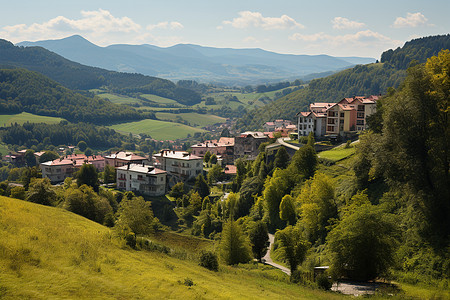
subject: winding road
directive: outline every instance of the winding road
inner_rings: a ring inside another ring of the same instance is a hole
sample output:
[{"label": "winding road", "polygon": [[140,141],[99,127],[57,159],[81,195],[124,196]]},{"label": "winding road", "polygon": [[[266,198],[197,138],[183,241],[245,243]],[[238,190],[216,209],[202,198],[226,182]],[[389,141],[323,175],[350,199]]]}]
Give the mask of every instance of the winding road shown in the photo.
[{"label": "winding road", "polygon": [[268,250],[266,254],[263,258],[265,264],[270,265],[274,267],[279,269],[285,273],[290,276],[291,273],[289,269],[285,267],[278,264],[274,263],[270,256],[270,250],[272,247],[273,242],[274,244],[274,236],[273,234],[269,234],[269,238],[270,246],[269,244]]}]

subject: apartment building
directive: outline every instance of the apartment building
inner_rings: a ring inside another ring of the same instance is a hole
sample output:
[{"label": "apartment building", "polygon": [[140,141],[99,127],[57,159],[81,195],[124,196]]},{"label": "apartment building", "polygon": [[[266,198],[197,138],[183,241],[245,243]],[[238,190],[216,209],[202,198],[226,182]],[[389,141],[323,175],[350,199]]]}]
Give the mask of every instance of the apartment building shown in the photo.
[{"label": "apartment building", "polygon": [[203,170],[203,158],[189,153],[185,151],[163,150],[161,152],[153,155],[155,161],[154,166],[167,172],[173,182],[186,181],[194,178],[198,176]]},{"label": "apartment building", "polygon": [[137,192],[150,196],[163,196],[166,192],[166,182],[167,172],[144,164],[129,164],[116,168],[117,188],[128,191]]}]

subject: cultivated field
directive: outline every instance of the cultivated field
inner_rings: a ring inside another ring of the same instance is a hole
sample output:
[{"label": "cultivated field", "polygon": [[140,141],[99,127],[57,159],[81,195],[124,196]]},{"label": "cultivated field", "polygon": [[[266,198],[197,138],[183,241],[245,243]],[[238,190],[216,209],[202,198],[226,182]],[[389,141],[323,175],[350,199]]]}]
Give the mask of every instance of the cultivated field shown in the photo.
[{"label": "cultivated field", "polygon": [[174,120],[178,117],[186,121],[192,126],[198,126],[202,127],[212,125],[218,123],[222,123],[226,121],[226,119],[218,116],[208,114],[188,113],[173,114],[171,113],[156,113],[156,117],[161,120]]},{"label": "cultivated field", "polygon": [[29,113],[23,112],[19,114],[7,115],[0,115],[0,126],[8,126],[11,124],[17,123],[19,124],[23,124],[27,122],[34,123],[39,123],[56,124],[65,119],[60,118],[36,115]]}]

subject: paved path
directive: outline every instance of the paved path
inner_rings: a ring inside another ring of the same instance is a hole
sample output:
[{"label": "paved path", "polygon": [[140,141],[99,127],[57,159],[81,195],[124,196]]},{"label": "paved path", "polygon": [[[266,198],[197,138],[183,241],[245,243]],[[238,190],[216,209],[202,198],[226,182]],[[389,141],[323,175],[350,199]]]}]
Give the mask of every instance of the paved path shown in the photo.
[{"label": "paved path", "polygon": [[278,137],[277,142],[280,144],[284,146],[295,150],[299,150],[300,147],[285,142],[285,139],[290,140],[290,138],[281,138],[283,137],[279,138]]},{"label": "paved path", "polygon": [[269,234],[269,240],[270,244],[267,252],[265,256],[263,257],[264,263],[272,266],[279,269],[285,273],[290,276],[291,273],[289,269],[285,267],[278,264],[274,263],[270,256],[270,250],[272,247],[273,242],[274,244],[274,236],[273,234]]}]

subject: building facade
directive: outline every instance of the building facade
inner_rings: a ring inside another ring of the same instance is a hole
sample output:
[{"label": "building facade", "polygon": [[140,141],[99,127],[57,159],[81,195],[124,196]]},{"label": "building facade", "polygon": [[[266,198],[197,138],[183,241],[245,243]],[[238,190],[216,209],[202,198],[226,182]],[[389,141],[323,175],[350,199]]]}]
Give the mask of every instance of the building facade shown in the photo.
[{"label": "building facade", "polygon": [[185,151],[163,150],[160,153],[154,154],[155,166],[156,167],[165,171],[172,178],[168,179],[171,180],[170,185],[172,185],[177,182],[184,181],[195,178],[202,173],[203,169],[203,158],[191,154]]},{"label": "building facade", "polygon": [[261,132],[249,132],[251,131],[242,133],[240,136],[235,137],[234,156],[235,159],[241,158],[245,156],[249,158],[255,158],[259,153],[259,148],[260,144],[268,141],[268,137]]},{"label": "building facade", "polygon": [[117,188],[128,191],[137,192],[150,196],[163,196],[166,192],[166,182],[167,172],[154,167],[141,164],[130,164],[116,168],[116,176]]}]

